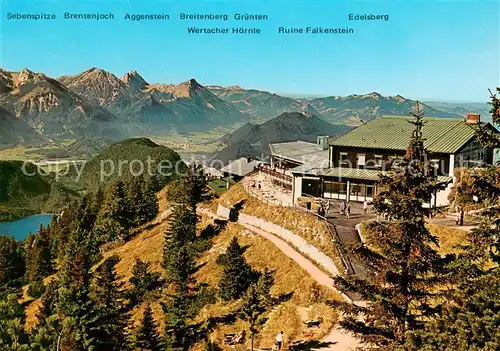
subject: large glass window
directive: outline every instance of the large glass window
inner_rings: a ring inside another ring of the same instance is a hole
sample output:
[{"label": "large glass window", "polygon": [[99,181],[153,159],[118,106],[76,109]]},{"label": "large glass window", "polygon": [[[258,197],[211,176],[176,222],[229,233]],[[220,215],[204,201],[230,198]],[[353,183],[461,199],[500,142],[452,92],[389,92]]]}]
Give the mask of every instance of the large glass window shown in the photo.
[{"label": "large glass window", "polygon": [[365,197],[366,197],[367,187],[365,184],[359,184],[358,200],[360,201],[364,201]]},{"label": "large glass window", "polygon": [[346,193],[346,184],[344,183],[332,181],[324,181],[323,186],[323,197],[328,198],[339,199],[339,194],[341,194],[345,195]]},{"label": "large glass window", "polygon": [[367,189],[366,196],[370,198],[373,198],[374,194],[374,186],[372,185],[367,185]]}]

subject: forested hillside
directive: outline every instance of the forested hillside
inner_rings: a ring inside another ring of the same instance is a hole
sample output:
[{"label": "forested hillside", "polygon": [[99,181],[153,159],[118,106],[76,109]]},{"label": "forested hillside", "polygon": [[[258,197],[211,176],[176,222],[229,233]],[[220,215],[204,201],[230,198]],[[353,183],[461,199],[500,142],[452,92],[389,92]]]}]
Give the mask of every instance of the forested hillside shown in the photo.
[{"label": "forested hillside", "polygon": [[48,174],[33,164],[19,161],[0,161],[0,204],[0,221],[16,219],[30,214],[42,212],[51,213],[55,213],[63,209],[71,199],[79,195],[68,189],[56,181],[54,174]]}]

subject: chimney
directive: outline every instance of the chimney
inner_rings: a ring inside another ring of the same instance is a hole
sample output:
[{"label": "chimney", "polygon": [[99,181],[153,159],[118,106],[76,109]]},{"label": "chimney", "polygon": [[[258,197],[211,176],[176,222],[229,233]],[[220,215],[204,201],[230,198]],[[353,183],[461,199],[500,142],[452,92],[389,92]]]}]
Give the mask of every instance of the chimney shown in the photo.
[{"label": "chimney", "polygon": [[328,148],[328,136],[317,136],[317,148],[321,150],[327,150]]},{"label": "chimney", "polygon": [[480,123],[480,114],[478,113],[468,113],[466,117],[466,122],[470,124],[476,124]]}]

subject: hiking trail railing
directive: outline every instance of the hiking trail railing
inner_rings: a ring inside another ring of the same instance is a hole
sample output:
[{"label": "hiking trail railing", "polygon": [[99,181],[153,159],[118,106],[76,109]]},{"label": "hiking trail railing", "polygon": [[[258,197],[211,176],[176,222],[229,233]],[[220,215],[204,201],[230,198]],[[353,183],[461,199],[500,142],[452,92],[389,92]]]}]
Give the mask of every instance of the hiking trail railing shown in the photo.
[{"label": "hiking trail railing", "polygon": [[356,274],[351,261],[345,251],[345,246],[342,241],[338,233],[336,226],[328,221],[327,218],[322,216],[314,211],[308,209],[301,206],[295,205],[294,208],[316,215],[319,219],[323,220],[327,228],[330,235],[341,260],[344,270],[348,276],[349,275]]}]

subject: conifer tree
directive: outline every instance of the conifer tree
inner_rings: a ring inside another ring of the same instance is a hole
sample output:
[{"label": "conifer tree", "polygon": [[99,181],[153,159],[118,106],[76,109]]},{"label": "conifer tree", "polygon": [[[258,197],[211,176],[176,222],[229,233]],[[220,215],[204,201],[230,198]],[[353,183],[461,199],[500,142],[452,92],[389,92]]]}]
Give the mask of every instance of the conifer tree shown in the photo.
[{"label": "conifer tree", "polygon": [[167,349],[182,350],[188,350],[195,338],[195,332],[188,322],[194,316],[193,305],[196,295],[196,282],[192,275],[196,266],[195,259],[199,253],[196,247],[198,217],[196,211],[198,202],[202,200],[205,193],[205,178],[200,176],[198,167],[191,167],[187,174],[171,185],[168,195],[170,201],[174,203],[173,210],[170,216],[170,227],[164,237],[164,247],[163,266],[166,272],[166,280],[170,287],[171,293],[167,302],[163,306],[165,317],[165,341]]},{"label": "conifer tree", "polygon": [[214,342],[209,340],[209,342],[208,340],[205,347],[205,351],[222,351],[222,348]]},{"label": "conifer tree", "polygon": [[195,212],[193,212],[187,207],[179,204],[174,206],[173,211],[169,219],[170,225],[170,229],[165,233],[164,238],[163,266],[165,270],[167,283],[178,282],[186,280],[194,267],[194,260],[195,254],[193,244],[196,238],[196,225],[198,218]]},{"label": "conifer tree", "polygon": [[136,257],[136,261],[132,270],[132,276],[129,280],[132,286],[129,293],[132,304],[134,305],[142,301],[144,295],[149,291],[153,289],[158,286],[159,282],[160,274],[156,272],[151,272],[150,268],[150,264],[148,262],[144,262],[140,259]]},{"label": "conifer tree", "polygon": [[485,210],[480,216],[481,223],[467,234],[467,243],[459,246],[460,250],[455,259],[450,265],[452,269],[456,288],[448,294],[448,299],[439,311],[439,315],[432,320],[428,322],[424,330],[414,333],[407,343],[406,348],[412,350],[448,350],[452,349],[457,351],[480,350],[500,350],[500,339],[498,334],[500,317],[500,228],[499,213],[497,208]]},{"label": "conifer tree", "polygon": [[79,228],[85,230],[89,232],[93,230],[99,211],[99,207],[103,204],[101,203],[96,203],[96,201],[99,201],[99,192],[94,198],[93,194],[85,195],[78,203],[76,209],[73,215],[74,217],[74,228]]},{"label": "conifer tree", "polygon": [[92,311],[92,316],[89,325],[88,348],[92,350],[113,351],[118,351],[125,350],[127,346],[125,331],[127,324],[126,309],[115,269],[115,265],[120,260],[114,256],[105,260],[95,271],[91,286],[90,298],[93,306]]},{"label": "conifer tree", "polygon": [[233,237],[226,252],[220,255],[217,260],[217,263],[222,266],[222,274],[219,283],[219,294],[222,299],[227,300],[237,299],[241,297],[252,283],[256,281],[256,274],[247,263],[243,255],[245,249],[240,246],[236,237]]},{"label": "conifer tree", "polygon": [[[428,322],[425,329],[414,333],[405,346],[410,350],[454,350],[459,351],[474,350],[500,350],[500,335],[498,331],[500,327],[500,219],[500,167],[489,166],[482,169],[467,182],[462,183],[463,191],[471,196],[477,196],[479,202],[483,204],[483,209],[478,215],[479,225],[467,233],[466,242],[458,246],[459,250],[450,266],[453,272],[454,282],[456,288],[449,293],[448,299],[443,305],[438,316],[432,320]],[[500,121],[500,101],[492,95],[492,106],[493,120]],[[492,147],[487,142],[484,147]]]},{"label": "conifer tree", "polygon": [[46,288],[44,293],[41,298],[41,302],[38,310],[36,313],[36,317],[37,321],[30,334],[30,347],[32,351],[50,351],[57,348],[57,340],[61,327],[60,320],[56,314],[57,298],[57,292],[58,286],[57,281],[51,281]]},{"label": "conifer tree", "polygon": [[249,326],[251,345],[250,351],[254,351],[254,343],[255,337],[266,320],[263,316],[267,311],[266,303],[259,291],[256,283],[250,285],[243,298],[243,305],[240,312],[240,318],[248,322]]},{"label": "conifer tree", "polygon": [[121,180],[111,185],[107,190],[106,195],[95,225],[95,229],[98,237],[101,243],[110,242],[124,237],[131,226],[132,221],[130,217],[129,209],[126,196],[125,185]]},{"label": "conifer tree", "polygon": [[24,250],[21,244],[17,242],[14,238],[0,235],[0,285],[11,283],[15,280],[21,278],[25,273],[25,267]]},{"label": "conifer tree", "polygon": [[157,196],[157,192],[156,188],[157,186],[152,179],[146,181],[146,180],[142,182],[143,187],[142,191],[144,195],[143,198],[142,205],[139,212],[143,216],[148,220],[154,219],[158,214],[159,209]]},{"label": "conifer tree", "polygon": [[274,299],[271,294],[271,290],[275,283],[274,272],[266,268],[262,273],[261,271],[257,283],[257,288],[263,302],[266,306],[270,306],[274,304]]},{"label": "conifer tree", "polygon": [[[392,221],[370,223],[367,229],[370,235],[369,243],[377,248],[375,252],[366,246],[359,250],[360,255],[372,269],[372,275],[368,278],[354,277],[336,278],[336,282],[342,290],[358,293],[369,304],[365,307],[342,304],[343,309],[348,315],[341,323],[344,328],[354,333],[362,341],[377,349],[396,349],[405,343],[409,332],[422,329],[424,325],[424,320],[436,312],[429,300],[437,295],[437,286],[445,281],[445,263],[433,246],[438,241],[428,230],[425,225],[426,218],[432,214],[433,210],[424,204],[431,204],[431,196],[444,187],[429,170],[424,161],[426,152],[422,132],[424,120],[417,103],[417,110],[411,122],[414,126],[414,131],[406,154],[398,163],[393,171],[381,176],[380,185],[384,190],[374,197],[373,206],[378,214],[387,214]],[[357,320],[362,314],[363,320]]]},{"label": "conifer tree", "polygon": [[58,271],[58,279],[59,285],[58,294],[57,313],[60,317],[62,326],[61,335],[61,350],[70,350],[77,351],[84,350],[88,342],[88,338],[90,334],[89,327],[92,316],[93,304],[89,297],[90,289],[90,269],[92,265],[86,238],[89,233],[83,230],[76,230],[69,235],[67,244],[65,246],[65,255],[61,262],[61,266]]},{"label": "conifer tree", "polygon": [[0,350],[13,351],[28,350],[28,336],[25,331],[25,314],[23,306],[19,304],[18,299],[19,298],[18,294],[9,294],[4,300],[0,300]]},{"label": "conifer tree", "polygon": [[158,333],[158,325],[154,319],[152,311],[150,305],[148,304],[144,311],[143,316],[141,323],[138,328],[134,331],[133,342],[133,348],[146,351],[157,351],[164,350],[164,348],[162,340]]},{"label": "conifer tree", "polygon": [[188,350],[194,339],[194,331],[187,321],[193,316],[190,314],[191,310],[192,294],[191,296],[192,287],[188,285],[188,282],[181,282],[173,285],[173,291],[170,295],[169,301],[163,305],[163,309],[165,316],[165,344],[167,349],[178,350]]},{"label": "conifer tree", "polygon": [[143,207],[144,196],[143,191],[143,185],[144,179],[141,177],[132,177],[127,183],[126,196],[126,200],[128,205],[129,215],[128,213],[129,218],[133,223],[135,225],[139,225],[146,222],[148,217]]},{"label": "conifer tree", "polygon": [[143,224],[150,220],[154,219],[158,213],[158,205],[155,191],[151,182],[147,182],[143,176],[134,177],[127,183],[127,201],[130,213],[129,216],[135,226]]},{"label": "conifer tree", "polygon": [[209,195],[206,185],[206,180],[203,173],[203,169],[200,165],[192,164],[187,168],[185,175],[175,180],[169,188],[168,195],[169,199],[175,203],[188,205],[193,210],[195,210],[197,204],[207,199]]},{"label": "conifer tree", "polygon": [[39,231],[35,236],[29,238],[27,242],[25,250],[26,252],[26,279],[29,284],[29,288],[28,293],[32,296],[36,298],[40,297],[43,293],[44,287],[42,280],[53,272],[53,265],[51,247],[51,243],[48,231],[43,228],[41,225]]},{"label": "conifer tree", "polygon": [[[485,146],[492,149],[500,148],[500,138],[499,134],[482,124],[478,124],[476,127],[477,135],[480,142]],[[491,112],[493,124],[500,126],[500,98],[497,96],[500,92],[500,87],[496,87],[496,93],[490,92],[490,96],[491,98],[489,103],[491,106],[490,114]]]}]

